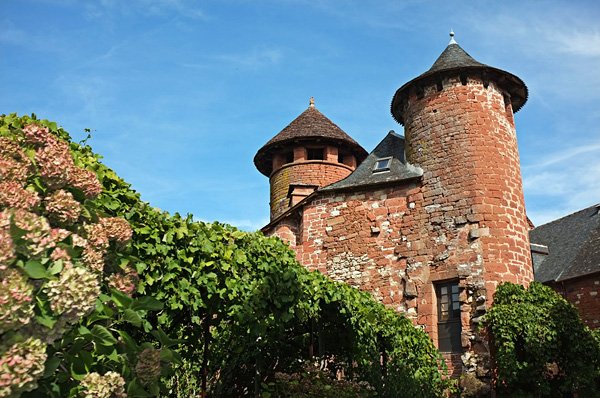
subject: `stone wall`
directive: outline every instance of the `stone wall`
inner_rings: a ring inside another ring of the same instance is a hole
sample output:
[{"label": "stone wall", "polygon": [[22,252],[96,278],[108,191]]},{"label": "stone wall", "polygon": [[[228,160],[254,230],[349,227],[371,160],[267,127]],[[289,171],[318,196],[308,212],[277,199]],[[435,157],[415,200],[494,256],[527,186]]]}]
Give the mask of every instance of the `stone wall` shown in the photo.
[{"label": "stone wall", "polygon": [[287,210],[290,206],[290,202],[288,196],[288,191],[290,184],[299,184],[314,185],[321,187],[331,184],[348,176],[355,168],[336,161],[318,160],[305,160],[286,164],[274,171],[270,177],[270,197],[271,219],[275,218]]},{"label": "stone wall", "polygon": [[554,289],[559,292],[571,303],[576,307],[584,323],[591,328],[600,328],[600,274],[587,275],[579,278],[576,278],[550,285]]},{"label": "stone wall", "polygon": [[423,194],[425,206],[433,210],[431,220],[448,230],[458,225],[471,225],[469,239],[462,239],[462,246],[467,247],[471,238],[476,237],[480,239],[483,268],[470,273],[484,281],[483,287],[492,296],[498,283],[508,281],[527,285],[533,278],[518,152],[512,111],[508,95],[492,82],[486,87],[478,78],[469,78],[465,85],[457,77],[444,79],[442,91],[435,86],[425,87],[422,99],[413,92],[403,111],[407,148],[407,160],[425,170]]},{"label": "stone wall", "polygon": [[[471,321],[481,305],[485,306],[485,296],[471,279],[474,273],[481,277],[481,246],[471,223],[458,224],[451,233],[441,233],[439,224],[424,221],[438,216],[434,210],[438,208],[425,207],[421,183],[415,182],[391,187],[358,191],[322,194],[304,205],[299,218],[288,217],[280,221],[267,233],[274,234],[291,243],[297,254],[298,260],[309,269],[318,270],[334,279],[369,292],[382,303],[406,315],[418,327],[424,329],[437,344],[437,309],[433,283],[450,279],[460,280],[461,291],[460,296],[465,350],[470,350],[477,341],[471,328]],[[450,369],[458,375],[462,370],[460,354],[448,355]],[[455,249],[463,246],[462,241],[469,242],[469,253],[459,252]],[[466,365],[476,369],[475,354],[467,358]],[[292,238],[288,238],[290,231],[297,231]]]}]

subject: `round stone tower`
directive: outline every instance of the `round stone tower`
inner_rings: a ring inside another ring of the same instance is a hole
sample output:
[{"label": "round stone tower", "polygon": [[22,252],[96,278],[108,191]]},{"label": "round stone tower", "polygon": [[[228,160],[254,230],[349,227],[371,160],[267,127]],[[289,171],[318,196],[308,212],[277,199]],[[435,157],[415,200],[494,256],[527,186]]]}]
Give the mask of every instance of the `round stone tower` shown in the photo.
[{"label": "round stone tower", "polygon": [[366,157],[367,153],[358,143],[314,107],[314,98],[311,98],[309,107],[285,128],[262,147],[257,153],[254,158],[255,165],[260,172],[270,178],[270,215],[273,220],[314,191],[319,188],[336,182],[348,176]]},{"label": "round stone tower", "polygon": [[[506,281],[527,285],[533,278],[528,235],[528,224],[525,210],[516,134],[513,116],[526,102],[528,93],[527,88],[521,79],[511,73],[477,62],[455,42],[452,31],[450,43],[428,71],[405,84],[395,93],[391,107],[392,116],[405,128],[407,161],[423,169],[423,206],[437,232],[431,243],[432,251],[443,249],[445,253],[431,253],[445,261],[448,256],[455,259],[452,265],[458,272],[459,279],[465,278],[479,285],[485,293],[478,299],[489,303],[498,283]],[[447,243],[452,236],[452,244]]]}]

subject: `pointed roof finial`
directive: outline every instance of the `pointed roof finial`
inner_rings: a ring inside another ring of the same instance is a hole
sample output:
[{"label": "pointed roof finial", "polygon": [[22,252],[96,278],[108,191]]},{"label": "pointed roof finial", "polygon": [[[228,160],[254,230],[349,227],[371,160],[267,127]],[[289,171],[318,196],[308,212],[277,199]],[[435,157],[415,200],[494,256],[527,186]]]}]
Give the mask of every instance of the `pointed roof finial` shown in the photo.
[{"label": "pointed roof finial", "polygon": [[448,44],[449,45],[453,44],[457,44],[457,43],[454,38],[455,34],[452,28],[451,29],[451,30],[449,34],[451,39],[450,40]]},{"label": "pointed roof finial", "polygon": [[310,97],[309,103],[309,107],[314,108],[315,106],[315,104],[314,97]]}]

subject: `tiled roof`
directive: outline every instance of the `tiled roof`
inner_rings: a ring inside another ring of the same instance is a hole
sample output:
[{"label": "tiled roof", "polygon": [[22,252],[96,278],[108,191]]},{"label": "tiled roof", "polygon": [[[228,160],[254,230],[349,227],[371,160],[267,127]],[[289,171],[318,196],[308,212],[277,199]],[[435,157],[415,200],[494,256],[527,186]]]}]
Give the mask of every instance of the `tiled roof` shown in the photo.
[{"label": "tiled roof", "polygon": [[[391,130],[388,134],[356,169],[350,175],[344,179],[320,189],[319,191],[325,191],[358,188],[360,187],[401,181],[422,176],[422,170],[407,163],[405,157],[405,145],[404,138]],[[378,160],[392,157],[389,166],[389,170],[374,172],[375,165]]]},{"label": "tiled roof", "polygon": [[315,142],[328,142],[340,144],[352,152],[357,158],[358,162],[362,161],[367,155],[366,150],[339,127],[324,115],[312,105],[311,105],[279,133],[266,143],[257,153],[254,158],[254,163],[260,172],[268,176],[271,171],[271,162],[272,151],[280,146],[284,146],[292,142],[308,141]]},{"label": "tiled roof", "polygon": [[530,240],[532,244],[540,244],[548,247],[548,256],[537,256],[538,260],[534,262],[535,270],[535,280],[540,282],[561,281],[582,276],[593,273],[600,272],[600,205],[595,205],[538,227],[530,231]]},{"label": "tiled roof", "polygon": [[518,77],[508,72],[481,63],[477,61],[472,57],[455,42],[451,42],[434,63],[429,70],[405,84],[396,92],[392,101],[391,110],[393,116],[400,124],[404,123],[402,112],[403,105],[408,97],[410,89],[416,85],[427,85],[440,82],[446,75],[459,74],[474,75],[479,76],[485,80],[493,80],[509,93],[510,92],[513,112],[517,112],[522,107],[526,101],[528,96],[528,91],[524,82]]}]

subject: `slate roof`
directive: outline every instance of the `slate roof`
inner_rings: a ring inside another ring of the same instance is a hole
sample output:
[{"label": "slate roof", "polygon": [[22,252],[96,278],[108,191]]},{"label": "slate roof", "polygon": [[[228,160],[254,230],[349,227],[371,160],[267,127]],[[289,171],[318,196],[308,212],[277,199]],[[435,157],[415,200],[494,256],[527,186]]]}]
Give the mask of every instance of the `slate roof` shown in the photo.
[{"label": "slate roof", "polygon": [[429,70],[405,84],[397,90],[392,101],[391,110],[393,116],[400,124],[404,123],[402,114],[403,104],[406,100],[412,87],[420,85],[422,86],[440,82],[448,75],[454,75],[464,73],[468,75],[475,75],[494,81],[510,93],[513,111],[516,113],[526,102],[528,95],[528,91],[524,82],[518,77],[510,73],[497,68],[486,65],[477,61],[472,57],[453,40],[450,43],[437,59]]},{"label": "slate roof", "polygon": [[538,256],[538,260],[534,262],[535,280],[541,282],[562,281],[593,273],[600,272],[600,205],[595,205],[538,227],[530,231],[530,240],[532,244],[540,244],[548,247],[548,256]]},{"label": "slate roof", "polygon": [[[417,178],[422,176],[422,170],[407,163],[405,157],[405,144],[404,137],[397,134],[392,130],[387,135],[367,157],[349,176],[344,179],[320,189],[319,191],[326,191],[357,188],[358,187],[403,181],[408,179]],[[389,171],[384,171],[374,172],[373,169],[378,159],[391,157],[391,162],[389,167]]]},{"label": "slate roof", "polygon": [[475,66],[482,67],[487,66],[477,61],[473,58],[457,44],[453,43],[448,45],[432,66],[425,74],[440,71],[442,71],[454,68],[469,67]]},{"label": "slate roof", "polygon": [[257,152],[254,158],[254,162],[259,171],[265,175],[269,176],[271,172],[271,163],[273,151],[292,142],[311,141],[336,143],[349,150],[356,156],[357,162],[361,162],[367,155],[366,150],[346,133],[311,104],[311,106],[302,113],[280,132],[270,140],[261,148]]}]

